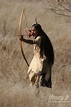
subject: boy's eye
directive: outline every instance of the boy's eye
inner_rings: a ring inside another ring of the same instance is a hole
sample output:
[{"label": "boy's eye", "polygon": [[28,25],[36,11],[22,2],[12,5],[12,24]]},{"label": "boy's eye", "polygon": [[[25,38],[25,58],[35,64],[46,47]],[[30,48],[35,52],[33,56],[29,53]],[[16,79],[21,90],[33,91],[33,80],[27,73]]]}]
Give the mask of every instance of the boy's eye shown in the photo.
[{"label": "boy's eye", "polygon": [[29,30],[30,32],[32,31],[30,30]]}]

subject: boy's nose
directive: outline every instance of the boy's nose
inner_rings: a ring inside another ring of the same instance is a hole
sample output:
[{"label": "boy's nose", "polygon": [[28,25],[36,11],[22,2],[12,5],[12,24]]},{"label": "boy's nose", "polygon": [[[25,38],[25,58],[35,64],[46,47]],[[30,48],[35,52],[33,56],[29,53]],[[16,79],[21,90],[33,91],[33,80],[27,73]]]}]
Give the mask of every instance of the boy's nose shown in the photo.
[{"label": "boy's nose", "polygon": [[35,33],[33,32],[32,30],[31,34]]}]

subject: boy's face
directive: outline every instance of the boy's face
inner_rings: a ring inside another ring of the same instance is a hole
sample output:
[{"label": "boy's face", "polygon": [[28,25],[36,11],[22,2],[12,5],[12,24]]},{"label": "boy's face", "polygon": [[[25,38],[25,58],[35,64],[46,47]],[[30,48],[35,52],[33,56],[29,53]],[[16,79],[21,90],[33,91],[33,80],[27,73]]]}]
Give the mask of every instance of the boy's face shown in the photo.
[{"label": "boy's face", "polygon": [[35,36],[35,38],[38,34],[37,29],[34,28],[36,27],[32,27],[31,30],[31,35]]}]

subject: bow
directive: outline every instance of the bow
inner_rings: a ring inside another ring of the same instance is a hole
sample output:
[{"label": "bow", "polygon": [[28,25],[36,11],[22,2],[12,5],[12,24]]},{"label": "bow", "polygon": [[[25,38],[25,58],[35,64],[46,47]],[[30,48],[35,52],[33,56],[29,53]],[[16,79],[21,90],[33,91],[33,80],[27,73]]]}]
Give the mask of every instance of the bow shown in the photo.
[{"label": "bow", "polygon": [[[20,37],[21,35],[21,28],[23,15],[23,10],[22,10],[20,18],[19,27],[18,31],[19,35]],[[22,41],[20,39],[20,46],[23,57],[27,65],[28,67],[29,65],[25,56],[22,45]]]}]

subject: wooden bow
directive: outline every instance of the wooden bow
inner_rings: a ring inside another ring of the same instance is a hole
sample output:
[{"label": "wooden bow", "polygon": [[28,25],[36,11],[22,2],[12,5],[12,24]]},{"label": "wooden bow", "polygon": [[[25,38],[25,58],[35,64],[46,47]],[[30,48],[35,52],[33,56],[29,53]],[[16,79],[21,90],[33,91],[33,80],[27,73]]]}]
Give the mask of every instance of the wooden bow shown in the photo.
[{"label": "wooden bow", "polygon": [[[23,15],[23,10],[22,10],[20,18],[19,27],[18,31],[19,35],[20,37],[21,35],[21,28]],[[27,65],[28,67],[29,65],[25,56],[22,45],[22,41],[20,39],[20,46],[23,57]]]}]

